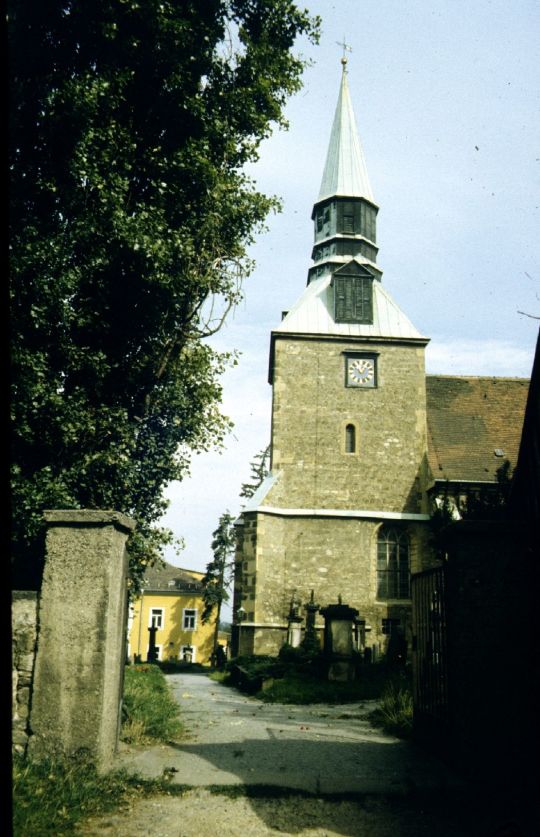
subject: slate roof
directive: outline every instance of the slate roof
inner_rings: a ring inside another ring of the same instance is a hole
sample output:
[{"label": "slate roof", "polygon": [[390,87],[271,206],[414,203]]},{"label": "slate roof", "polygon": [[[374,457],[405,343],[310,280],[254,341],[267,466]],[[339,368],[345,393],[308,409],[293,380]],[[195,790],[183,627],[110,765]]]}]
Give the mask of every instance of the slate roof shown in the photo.
[{"label": "slate roof", "polygon": [[428,438],[428,460],[433,479],[456,482],[496,482],[496,472],[506,458],[514,467],[517,461],[526,405],[529,383],[528,379],[488,377],[460,377],[427,375],[426,380]]},{"label": "slate roof", "polygon": [[201,580],[204,574],[196,571],[183,569],[169,564],[165,562],[165,567],[158,566],[152,567],[145,572],[144,587],[144,592],[163,591],[168,591],[173,592],[177,591],[195,594],[202,592]]}]

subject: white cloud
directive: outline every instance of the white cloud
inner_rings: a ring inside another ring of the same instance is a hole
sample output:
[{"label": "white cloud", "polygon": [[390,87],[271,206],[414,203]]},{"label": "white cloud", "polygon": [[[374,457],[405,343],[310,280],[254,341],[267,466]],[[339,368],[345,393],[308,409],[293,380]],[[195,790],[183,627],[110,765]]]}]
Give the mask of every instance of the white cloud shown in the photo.
[{"label": "white cloud", "polygon": [[534,347],[528,349],[508,341],[489,339],[466,339],[434,338],[426,348],[426,369],[428,373],[437,374],[480,376],[530,377],[532,367]]}]

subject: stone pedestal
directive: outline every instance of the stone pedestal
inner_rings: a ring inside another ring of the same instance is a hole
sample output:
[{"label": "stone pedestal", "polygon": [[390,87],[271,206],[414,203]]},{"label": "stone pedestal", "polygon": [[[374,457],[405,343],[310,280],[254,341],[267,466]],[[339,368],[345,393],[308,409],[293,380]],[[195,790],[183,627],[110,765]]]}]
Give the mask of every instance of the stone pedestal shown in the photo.
[{"label": "stone pedestal", "polygon": [[354,679],[354,666],[352,662],[353,642],[353,623],[358,614],[358,610],[352,608],[341,603],[321,609],[321,613],[325,620],[325,634],[324,653],[329,660],[328,679],[343,681]]},{"label": "stone pedestal", "polygon": [[39,630],[30,725],[29,754],[34,758],[54,753],[86,753],[103,772],[110,766],[118,741],[125,655],[125,636],[127,620],[127,559],[125,547],[127,536],[136,524],[128,517],[112,511],[67,510],[45,512],[48,529],[46,539],[46,560],[39,609]]},{"label": "stone pedestal", "polygon": [[299,647],[301,643],[302,633],[302,624],[303,620],[302,617],[291,617],[289,621],[287,639],[287,643],[291,646],[295,648]]}]

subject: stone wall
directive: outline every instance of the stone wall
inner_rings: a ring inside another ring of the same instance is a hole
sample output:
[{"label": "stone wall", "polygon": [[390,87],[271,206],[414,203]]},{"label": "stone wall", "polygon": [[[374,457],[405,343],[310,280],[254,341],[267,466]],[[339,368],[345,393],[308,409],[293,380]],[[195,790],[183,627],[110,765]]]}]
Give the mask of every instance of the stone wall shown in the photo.
[{"label": "stone wall", "polygon": [[12,593],[12,744],[15,752],[24,753],[28,742],[28,724],[33,673],[35,658],[37,634],[37,593],[24,591]]},{"label": "stone wall", "polygon": [[[377,540],[380,527],[386,523],[406,529],[411,543],[411,571],[416,572],[428,564],[431,556],[427,530],[427,446],[424,345],[416,341],[313,336],[275,335],[272,428],[272,471],[274,479],[258,510],[244,513],[239,537],[235,609],[242,605],[247,614],[242,632],[245,644],[251,631],[253,649],[258,653],[276,653],[285,640],[289,610],[293,596],[305,605],[312,591],[321,608],[338,602],[340,596],[372,629],[365,642],[383,654],[389,642],[384,619],[399,619],[401,628],[410,639],[410,600],[377,601]],[[346,353],[370,351],[377,356],[377,387],[361,388],[346,386]],[[349,453],[345,442],[347,425],[356,429],[356,448]]]},{"label": "stone wall", "polygon": [[[424,353],[423,346],[370,341],[368,349],[378,352],[378,387],[364,389],[345,386],[345,351],[367,347],[337,340],[301,340],[276,338],[273,398],[273,428],[272,469],[283,473],[265,501],[268,505],[297,508],[383,509],[387,511],[419,513],[428,510],[423,494],[426,446],[426,411]],[[346,453],[344,446],[345,426],[351,422],[357,427],[357,449],[355,454]]]},{"label": "stone wall", "polygon": [[[302,606],[308,603],[312,590],[316,601],[322,608],[337,602],[340,596],[348,605],[359,610],[359,616],[371,628],[366,641],[378,653],[385,653],[389,636],[383,633],[383,618],[399,619],[401,627],[409,640],[411,631],[410,600],[377,601],[377,536],[382,521],[350,518],[312,517],[286,517],[275,514],[244,513],[244,531],[239,540],[239,554],[235,592],[242,593],[242,605],[246,611],[246,621],[242,629],[244,649],[261,653],[276,653],[285,641],[288,615],[293,597],[301,603],[300,614],[304,615]],[[412,523],[407,526],[411,544],[411,570],[416,572],[423,568],[422,561],[427,549],[427,525],[420,523]],[[320,614],[317,618],[317,627],[322,630],[324,622]],[[249,632],[254,634],[252,642],[248,647]]]}]

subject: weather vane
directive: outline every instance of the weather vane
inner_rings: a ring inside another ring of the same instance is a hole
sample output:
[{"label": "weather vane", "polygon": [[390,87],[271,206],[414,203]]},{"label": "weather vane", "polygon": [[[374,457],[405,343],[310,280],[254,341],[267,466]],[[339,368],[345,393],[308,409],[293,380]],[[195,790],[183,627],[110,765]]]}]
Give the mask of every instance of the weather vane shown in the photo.
[{"label": "weather vane", "polygon": [[344,68],[348,61],[346,53],[349,52],[353,52],[352,47],[347,44],[345,40],[345,35],[343,42],[335,42],[343,48],[343,54],[341,60]]}]

